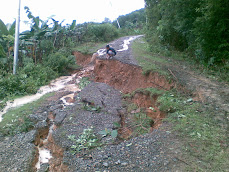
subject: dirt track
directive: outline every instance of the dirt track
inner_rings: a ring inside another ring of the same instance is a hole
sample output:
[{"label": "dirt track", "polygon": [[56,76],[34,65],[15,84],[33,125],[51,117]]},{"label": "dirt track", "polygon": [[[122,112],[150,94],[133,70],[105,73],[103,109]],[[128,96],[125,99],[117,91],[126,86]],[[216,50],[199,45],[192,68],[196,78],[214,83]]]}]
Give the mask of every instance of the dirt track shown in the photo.
[{"label": "dirt track", "polygon": [[[188,90],[194,91],[199,100],[215,104],[219,110],[228,113],[228,86],[217,83],[194,73],[186,69],[181,69],[181,64],[171,66],[165,65],[175,76],[173,82],[168,82],[165,77],[161,76],[156,73],[152,73],[147,76],[142,75],[142,70],[138,65],[133,56],[131,45],[128,50],[119,52],[115,58],[111,60],[105,60],[105,56],[98,57],[94,67],[87,67],[87,71],[84,69],[76,74],[75,81],[79,77],[85,76],[89,77],[95,81],[90,84],[80,92],[58,91],[55,96],[49,98],[45,104],[37,110],[29,117],[36,123],[36,127],[28,133],[19,134],[13,137],[6,138],[0,142],[0,159],[1,163],[0,167],[0,171],[33,171],[37,160],[37,154],[35,145],[43,145],[43,139],[47,137],[52,119],[54,123],[54,128],[53,132],[48,138],[48,143],[44,146],[51,150],[52,158],[48,164],[42,164],[40,171],[49,168],[50,171],[114,171],[182,171],[187,164],[182,161],[180,156],[182,144],[171,130],[170,124],[164,122],[161,126],[161,120],[150,127],[156,128],[151,133],[124,141],[116,140],[114,144],[110,136],[102,139],[110,144],[99,149],[95,149],[82,155],[72,155],[70,152],[73,142],[68,139],[69,135],[81,136],[82,130],[93,126],[95,133],[105,129],[115,129],[114,122],[123,123],[121,114],[118,110],[124,108],[120,91],[123,93],[130,93],[138,88],[143,88],[152,87],[163,90],[169,90],[178,86],[177,81]],[[146,96],[139,93],[134,96],[132,101],[140,107],[152,107],[158,111],[158,113],[151,113],[152,119],[155,121],[166,116],[158,110],[156,104],[157,95],[153,100]],[[78,52],[74,52],[77,60],[82,65],[87,65],[90,61],[90,56],[86,56]],[[110,45],[117,49],[121,49],[124,40],[130,37],[124,37],[112,42]],[[85,102],[100,107],[102,110],[98,112],[85,110]],[[60,98],[66,95],[74,95],[73,97],[66,97],[66,101],[74,105],[64,108]],[[229,119],[223,119],[225,124]],[[68,84],[74,83],[74,80]],[[17,149],[23,146],[23,149]],[[24,154],[24,157],[19,156]]]}]

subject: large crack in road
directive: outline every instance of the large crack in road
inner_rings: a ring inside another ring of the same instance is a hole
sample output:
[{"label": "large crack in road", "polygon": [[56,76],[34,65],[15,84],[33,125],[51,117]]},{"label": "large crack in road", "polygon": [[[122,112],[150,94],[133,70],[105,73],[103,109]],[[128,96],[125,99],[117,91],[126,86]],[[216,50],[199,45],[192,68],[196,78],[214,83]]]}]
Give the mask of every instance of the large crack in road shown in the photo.
[{"label": "large crack in road", "polygon": [[[107,60],[105,56],[105,49],[99,49],[93,57],[94,63],[92,63],[91,56],[81,54],[80,52],[75,52],[74,54],[80,63],[84,64],[84,68],[70,76],[61,77],[51,82],[50,85],[42,87],[36,95],[23,97],[12,102],[8,102],[3,112],[0,113],[0,119],[11,108],[15,108],[29,102],[35,101],[45,94],[49,92],[55,91],[55,95],[49,98],[47,102],[37,111],[30,115],[30,119],[36,123],[35,128],[29,132],[18,134],[12,137],[4,138],[0,143],[0,171],[44,171],[48,169],[54,172],[58,171],[62,172],[69,171],[169,171],[180,169],[183,163],[177,160],[180,153],[180,148],[181,144],[170,131],[168,124],[164,123],[162,127],[160,127],[165,114],[158,109],[157,104],[157,99],[158,95],[151,96],[138,91],[131,97],[130,101],[136,105],[137,109],[132,111],[128,114],[123,103],[123,94],[131,93],[138,88],[146,88],[151,87],[163,90],[169,90],[177,87],[176,81],[169,81],[164,77],[155,72],[146,76],[142,74],[142,69],[138,65],[132,54],[131,41],[138,38],[139,36],[134,37],[123,37],[109,44],[117,50],[117,54],[114,59]],[[119,138],[113,139],[109,136],[100,139],[107,144],[104,147],[80,154],[75,155],[71,154],[71,147],[74,143],[67,137],[73,135],[79,138],[83,130],[92,126],[95,134],[105,129],[110,130],[118,129],[113,125],[120,122],[121,126],[118,130],[119,134]],[[142,109],[150,117],[152,122],[148,125],[149,133],[143,136],[137,137],[132,137],[132,130],[131,115],[139,113]],[[92,82],[82,90],[78,86],[82,78],[88,77]],[[85,109],[92,105],[95,107],[99,107],[102,111],[96,111]]]}]

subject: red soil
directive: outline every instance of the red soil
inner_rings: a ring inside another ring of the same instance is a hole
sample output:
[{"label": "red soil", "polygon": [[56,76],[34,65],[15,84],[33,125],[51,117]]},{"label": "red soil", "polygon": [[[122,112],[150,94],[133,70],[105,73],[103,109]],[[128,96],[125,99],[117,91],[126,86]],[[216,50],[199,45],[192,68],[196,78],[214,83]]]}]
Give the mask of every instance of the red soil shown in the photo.
[{"label": "red soil", "polygon": [[102,82],[112,86],[117,89],[123,92],[124,93],[129,93],[139,88],[145,88],[152,87],[165,90],[169,90],[174,87],[175,87],[175,83],[171,82],[170,84],[164,76],[161,76],[157,73],[151,73],[147,76],[142,74],[142,68],[137,66],[126,64],[123,63],[116,60],[96,60],[95,69],[94,68],[95,80],[97,82]]}]

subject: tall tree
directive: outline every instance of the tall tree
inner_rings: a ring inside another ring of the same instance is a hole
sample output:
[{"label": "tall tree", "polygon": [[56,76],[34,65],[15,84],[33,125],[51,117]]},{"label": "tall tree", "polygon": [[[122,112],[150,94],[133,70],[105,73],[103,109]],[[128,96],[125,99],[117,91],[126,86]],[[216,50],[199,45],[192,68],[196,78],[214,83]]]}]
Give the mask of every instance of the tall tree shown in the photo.
[{"label": "tall tree", "polygon": [[148,30],[147,33],[147,37],[150,39],[155,33],[160,39],[161,43],[167,46],[172,46],[179,50],[184,50],[188,49],[195,54],[198,59],[206,62],[210,65],[218,63],[225,64],[229,57],[229,3],[225,0],[185,0],[187,1],[179,0],[145,0],[146,4],[147,26]]}]

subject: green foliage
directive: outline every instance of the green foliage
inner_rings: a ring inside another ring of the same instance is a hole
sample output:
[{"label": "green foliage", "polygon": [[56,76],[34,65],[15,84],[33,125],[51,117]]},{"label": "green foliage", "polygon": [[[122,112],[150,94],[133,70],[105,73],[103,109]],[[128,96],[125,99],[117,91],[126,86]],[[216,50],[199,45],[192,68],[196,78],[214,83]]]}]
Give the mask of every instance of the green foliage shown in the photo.
[{"label": "green foliage", "polygon": [[[141,9],[130,13],[130,14],[123,15],[118,17],[118,21],[121,27],[120,32],[121,34],[125,36],[128,35],[133,35],[142,34],[146,20],[145,9]],[[113,23],[113,25],[114,25],[118,28],[117,20],[116,19]]]},{"label": "green foliage", "polygon": [[203,0],[189,0],[185,1],[181,0],[171,0],[168,4],[168,1],[164,0],[156,1],[158,0],[145,0],[146,4],[146,13],[148,21],[146,34],[149,41],[153,46],[155,37],[157,37],[161,43],[169,49],[174,48],[180,51],[188,50],[192,55],[196,57],[198,61],[202,61],[209,66],[218,64],[225,65],[229,58],[229,34],[228,15],[229,13],[227,9],[229,4],[224,0],[217,1],[211,0],[201,1]]},{"label": "green foliage", "polygon": [[[229,61],[223,66],[216,66],[216,65],[207,68],[203,67],[202,63],[198,62],[194,59],[191,58],[189,53],[185,52],[181,52],[167,49],[165,46],[160,45],[156,35],[150,38],[153,38],[153,44],[148,44],[146,43],[147,37],[141,38],[134,41],[132,47],[135,59],[137,59],[137,60],[143,69],[143,72],[146,73],[155,70],[168,79],[171,79],[171,76],[169,72],[164,70],[163,66],[166,64],[176,63],[180,64],[188,64],[192,66],[193,70],[198,71],[198,73],[202,73],[206,75],[206,76],[210,78],[228,82],[229,80]],[[175,59],[173,60],[170,59]]]},{"label": "green foliage", "polygon": [[[3,68],[9,68],[10,63],[10,59],[13,54],[14,39],[15,23],[5,25],[1,19],[0,20],[0,69]],[[3,66],[5,67],[2,67]]]},{"label": "green foliage", "polygon": [[81,78],[81,79],[78,85],[80,89],[82,89],[86,87],[87,85],[91,83],[91,82],[88,77],[85,77]]},{"label": "green foliage", "polygon": [[53,95],[53,93],[50,93],[45,95],[38,100],[32,103],[30,103],[14,109],[10,109],[6,114],[5,113],[3,119],[0,123],[0,133],[4,135],[14,135],[18,133],[24,132],[28,132],[32,127],[33,129],[33,123],[28,117],[29,115],[33,113],[33,111],[43,103],[49,96]]},{"label": "green foliage", "polygon": [[151,87],[147,87],[149,88],[139,88],[134,91],[131,93],[127,94],[122,97],[127,98],[133,98],[136,93],[141,93],[141,94],[150,96],[152,99],[154,96],[158,96],[164,94],[165,91],[163,90],[159,90],[155,88]]},{"label": "green foliage", "polygon": [[11,24],[7,24],[8,32],[9,30],[9,35],[14,35],[15,33],[16,20]]},{"label": "green foliage", "polygon": [[135,41],[134,42],[132,47],[133,49],[133,53],[135,58],[138,62],[139,64],[143,69],[143,74],[146,75],[150,73],[151,72],[155,72],[159,73],[159,74],[167,77],[168,78],[169,78],[169,74],[161,67],[160,63],[166,63],[166,60],[165,60],[158,55],[160,54],[153,54],[153,53],[149,51],[149,48],[146,43],[145,43],[143,38],[140,39]]},{"label": "green foliage", "polygon": [[113,123],[114,127],[119,128],[121,127],[121,124],[117,122],[115,122]]},{"label": "green foliage", "polygon": [[190,164],[192,168],[198,169],[198,171],[223,171],[228,168],[228,154],[224,146],[222,146],[222,142],[227,141],[226,129],[219,125],[218,121],[213,117],[215,116],[214,111],[208,108],[210,111],[203,110],[202,105],[194,101],[190,98],[180,97],[171,92],[167,92],[157,100],[160,105],[160,110],[170,114],[166,120],[173,123],[174,130],[179,131],[180,136],[185,138],[186,142],[185,148],[189,157],[197,157],[200,163],[195,163],[195,160]]},{"label": "green foliage", "polygon": [[[7,97],[10,97],[19,95],[32,94],[36,92],[40,86],[47,84],[51,80],[64,73],[67,73],[67,68],[75,65],[75,57],[71,55],[71,50],[68,46],[72,43],[73,38],[71,34],[75,27],[75,21],[73,21],[72,25],[67,27],[62,28],[60,35],[57,35],[56,29],[57,29],[55,24],[51,29],[48,24],[50,17],[48,20],[44,21],[39,18],[32,15],[32,13],[28,7],[25,7],[26,12],[30,21],[31,27],[31,31],[26,31],[20,34],[19,61],[19,66],[17,71],[17,75],[12,75],[13,56],[13,46],[14,40],[13,36],[15,29],[15,23],[6,25],[0,20],[0,87],[0,101]],[[55,43],[59,45],[61,44],[60,48],[56,49]],[[60,41],[56,36],[65,41]],[[70,36],[72,39],[68,39]]]},{"label": "green foliage", "polygon": [[89,24],[88,29],[88,38],[92,41],[103,41],[107,42],[113,40],[113,39],[118,37],[119,33],[116,27],[115,28],[112,24],[106,23],[102,24]]},{"label": "green foliage", "polygon": [[177,110],[177,109],[181,109],[184,105],[186,105],[185,101],[182,101],[176,98],[175,98],[174,94],[170,93],[167,93],[165,94],[158,99],[158,103],[160,104],[159,109],[160,107],[160,110],[168,113],[169,112],[173,112]]},{"label": "green foliage", "polygon": [[92,104],[85,103],[83,108],[88,111],[99,113],[101,112],[101,107],[100,106],[96,106]]},{"label": "green foliage", "polygon": [[54,72],[55,71],[60,74],[66,72],[67,67],[70,65],[76,64],[75,63],[75,57],[71,55],[70,56],[66,56],[66,55],[60,52],[56,52],[56,53],[51,54],[46,58],[44,60],[44,65],[51,68]]},{"label": "green foliage", "polygon": [[40,49],[42,49],[45,53],[47,55],[51,54],[54,50],[53,43],[53,41],[52,40],[44,39],[45,40],[41,40],[40,43]]},{"label": "green foliage", "polygon": [[[149,133],[150,129],[152,126],[154,122],[152,119],[153,118],[148,117],[145,112],[145,109],[143,108],[138,107],[136,104],[132,103],[128,103],[127,106],[128,119],[130,119],[130,123],[126,126],[132,130],[132,137],[135,137]],[[136,94],[134,93],[133,93],[131,94]]]},{"label": "green foliage", "polygon": [[19,74],[15,75],[8,73],[4,74],[0,79],[0,99],[4,99],[5,97],[10,96],[30,94],[36,93],[36,92],[40,86],[47,84],[50,80],[54,79],[59,75],[54,71],[50,68],[51,67],[39,65],[41,64],[36,65],[32,62],[28,62],[24,67],[25,68],[20,68],[18,73]]},{"label": "green foliage", "polygon": [[68,140],[69,138],[72,142],[73,140],[73,145],[71,147],[72,151],[71,151],[73,154],[80,153],[84,151],[86,151],[94,148],[99,147],[101,146],[101,142],[100,144],[99,140],[95,134],[94,135],[93,127],[86,129],[84,129],[82,134],[76,139],[74,135],[72,135],[68,136]]},{"label": "green foliage", "polygon": [[[197,38],[197,40],[199,44],[197,44],[198,51],[201,51],[202,56],[203,60],[207,61],[209,65],[224,63],[229,59],[229,27],[228,23],[229,21],[228,17],[229,13],[228,11],[229,5],[225,0],[213,1],[215,0],[207,0],[203,2],[202,2],[200,6],[197,10],[201,15],[201,16],[196,19],[195,24],[194,32]],[[197,57],[201,58],[200,56]]]},{"label": "green foliage", "polygon": [[99,134],[103,136],[101,137],[111,136],[112,138],[116,138],[118,135],[118,131],[116,130],[112,130],[105,128],[105,130],[100,131]]},{"label": "green foliage", "polygon": [[87,43],[83,43],[78,45],[74,48],[73,47],[73,51],[77,51],[82,53],[85,54],[90,54],[90,55],[94,53],[99,49],[102,47],[105,47],[107,43],[101,42],[85,42]]},{"label": "green foliage", "polygon": [[152,127],[153,121],[153,120],[144,113],[142,112],[138,113],[135,113],[134,115],[133,126],[134,124],[133,128],[134,128],[133,136],[137,136],[149,133],[150,129],[151,125]]},{"label": "green foliage", "polygon": [[156,94],[156,96],[161,95],[164,93],[164,90],[159,90],[155,88],[151,87],[147,87],[149,88],[140,88],[136,90],[132,93],[133,95],[137,93],[141,93],[145,95],[149,95],[152,99]]},{"label": "green foliage", "polygon": [[26,117],[17,118],[19,117],[17,116],[16,115],[16,119],[11,121],[7,124],[3,126],[4,127],[0,129],[0,132],[4,135],[14,135],[18,133],[24,132],[28,132],[32,127],[33,129],[33,125],[34,125],[32,121]]},{"label": "green foliage", "polygon": [[7,28],[3,21],[0,19],[0,36],[4,35],[8,35],[8,33],[9,33]]},{"label": "green foliage", "polygon": [[2,45],[0,43],[0,58],[2,58],[6,57],[6,54]]}]

